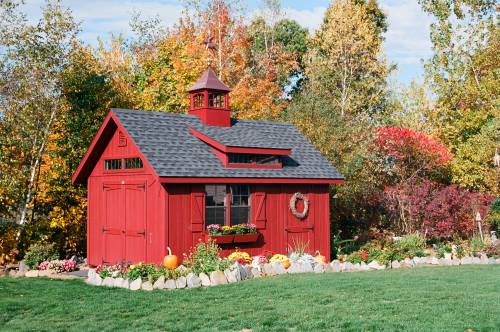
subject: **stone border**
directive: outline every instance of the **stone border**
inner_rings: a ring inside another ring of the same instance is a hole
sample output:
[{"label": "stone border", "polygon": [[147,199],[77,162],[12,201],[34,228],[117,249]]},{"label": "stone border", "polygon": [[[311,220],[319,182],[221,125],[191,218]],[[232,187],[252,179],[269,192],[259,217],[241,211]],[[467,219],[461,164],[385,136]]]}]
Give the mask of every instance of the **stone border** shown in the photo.
[{"label": "stone border", "polygon": [[500,259],[488,258],[484,253],[480,258],[468,256],[460,259],[455,259],[439,258],[433,256],[408,258],[401,261],[394,261],[386,265],[381,265],[377,261],[373,261],[368,264],[363,262],[354,264],[347,262],[340,262],[336,260],[328,264],[294,263],[286,270],[281,263],[277,262],[264,264],[258,267],[253,267],[249,265],[245,266],[235,263],[230,269],[223,271],[214,271],[209,274],[202,273],[198,275],[190,273],[186,276],[167,280],[162,276],[152,284],[150,281],[144,281],[139,278],[135,280],[128,280],[120,277],[116,278],[108,277],[103,279],[96,273],[94,269],[90,269],[86,283],[91,285],[123,288],[133,290],[138,290],[151,291],[155,289],[161,289],[170,290],[186,288],[194,288],[215,286],[238,282],[249,279],[286,274],[305,273],[361,272],[366,271],[406,268],[412,268],[426,266],[450,266],[500,264]]}]

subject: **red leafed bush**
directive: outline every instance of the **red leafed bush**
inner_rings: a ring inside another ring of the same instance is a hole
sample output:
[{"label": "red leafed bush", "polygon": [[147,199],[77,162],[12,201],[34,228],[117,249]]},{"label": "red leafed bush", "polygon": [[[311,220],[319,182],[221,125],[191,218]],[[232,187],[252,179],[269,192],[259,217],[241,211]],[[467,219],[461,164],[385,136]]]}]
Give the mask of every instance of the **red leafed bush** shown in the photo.
[{"label": "red leafed bush", "polygon": [[447,147],[435,139],[425,134],[417,132],[407,128],[385,127],[376,129],[374,144],[374,149],[382,158],[385,162],[391,173],[402,179],[414,178],[420,176],[424,176],[430,173],[434,173],[446,167],[452,159],[452,154],[448,151]]},{"label": "red leafed bush", "polygon": [[401,184],[385,188],[382,203],[389,213],[397,231],[404,233],[419,231],[432,238],[448,238],[459,237],[463,238],[470,237],[474,229],[474,218],[477,211],[484,217],[494,197],[483,193],[475,193],[457,185],[444,186],[429,180],[425,180],[419,183]]}]

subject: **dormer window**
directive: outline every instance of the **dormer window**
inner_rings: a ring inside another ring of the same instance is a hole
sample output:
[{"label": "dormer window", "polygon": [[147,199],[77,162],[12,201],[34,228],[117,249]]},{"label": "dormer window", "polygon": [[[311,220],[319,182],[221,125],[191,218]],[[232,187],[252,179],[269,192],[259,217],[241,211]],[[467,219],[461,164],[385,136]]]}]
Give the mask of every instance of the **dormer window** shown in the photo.
[{"label": "dormer window", "polygon": [[209,93],[209,107],[214,108],[224,108],[224,94],[218,93]]},{"label": "dormer window", "polygon": [[260,165],[278,165],[281,161],[280,156],[276,155],[264,155],[252,154],[232,153],[228,153],[228,162],[231,166],[231,164]]},{"label": "dormer window", "polygon": [[193,96],[193,107],[196,108],[203,108],[204,106],[204,95],[202,93],[198,93]]}]

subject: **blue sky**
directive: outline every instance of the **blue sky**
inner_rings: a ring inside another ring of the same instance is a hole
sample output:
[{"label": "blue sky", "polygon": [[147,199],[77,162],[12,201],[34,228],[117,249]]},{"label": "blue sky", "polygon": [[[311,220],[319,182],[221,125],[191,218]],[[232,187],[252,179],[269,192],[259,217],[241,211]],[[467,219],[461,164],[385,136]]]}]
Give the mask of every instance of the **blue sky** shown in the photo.
[{"label": "blue sky", "polygon": [[[423,71],[420,59],[427,59],[431,53],[431,45],[429,39],[429,26],[431,22],[431,18],[422,12],[416,0],[379,0],[380,5],[388,16],[389,26],[384,45],[384,50],[389,61],[396,64],[398,69],[393,76],[393,81],[407,84],[413,79],[421,80]],[[129,21],[133,11],[140,11],[146,16],[152,16],[159,15],[166,25],[174,24],[180,15],[182,7],[182,1],[176,0],[143,0],[139,1],[125,0],[62,0],[63,5],[71,8],[76,19],[82,22],[82,38],[85,42],[96,44],[97,38],[107,39],[110,33],[121,34],[131,36]],[[326,0],[282,0],[282,5],[285,16],[296,20],[312,32],[320,25],[325,11],[330,1]],[[30,19],[37,19],[40,14],[40,9],[43,4],[44,0],[26,0],[26,10]],[[240,1],[247,9],[250,15],[254,15],[261,2],[260,0]]]}]

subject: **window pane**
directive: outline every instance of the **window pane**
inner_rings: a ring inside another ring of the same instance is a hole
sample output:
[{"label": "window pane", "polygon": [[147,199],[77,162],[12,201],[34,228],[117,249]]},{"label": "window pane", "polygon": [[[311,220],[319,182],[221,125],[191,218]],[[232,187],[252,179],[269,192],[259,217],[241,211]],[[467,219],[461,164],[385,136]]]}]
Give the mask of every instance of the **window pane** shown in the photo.
[{"label": "window pane", "polygon": [[105,160],[104,165],[104,169],[107,170],[117,170],[122,169],[122,160],[120,159],[112,159],[110,160]]},{"label": "window pane", "polygon": [[141,159],[139,158],[126,158],[125,161],[125,169],[138,169],[143,168],[143,164]]},{"label": "window pane", "polygon": [[205,198],[205,219],[206,226],[213,224],[226,225],[226,185],[206,185],[205,188],[206,195]]},{"label": "window pane", "polygon": [[249,222],[250,208],[250,189],[249,185],[230,185],[231,201],[231,208],[230,213],[231,221],[231,225],[234,225]]},{"label": "window pane", "polygon": [[225,225],[226,217],[225,218],[226,212],[226,208],[224,207],[208,207],[207,206],[205,215],[206,221],[206,226],[213,224]]},{"label": "window pane", "polygon": [[231,210],[231,225],[242,224],[247,224],[249,220],[249,207],[233,207],[232,205]]}]

